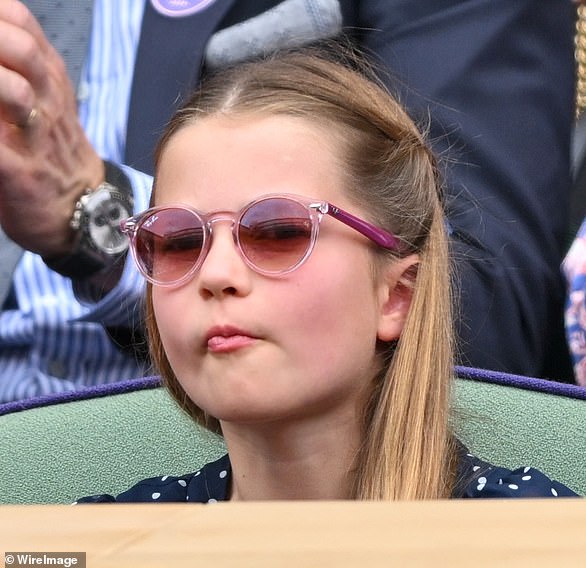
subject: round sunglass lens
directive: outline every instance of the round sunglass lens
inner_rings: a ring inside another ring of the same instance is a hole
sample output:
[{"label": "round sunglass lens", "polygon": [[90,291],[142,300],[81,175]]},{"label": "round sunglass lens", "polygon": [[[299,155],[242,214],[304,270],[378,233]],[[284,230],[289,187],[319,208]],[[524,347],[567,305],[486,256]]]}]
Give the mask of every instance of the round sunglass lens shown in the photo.
[{"label": "round sunglass lens", "polygon": [[194,213],[188,210],[179,208],[170,208],[156,211],[142,222],[137,234],[136,250],[139,263],[144,273],[155,283],[169,284],[179,280],[189,273],[200,257],[204,244],[205,237],[202,222]]},{"label": "round sunglass lens", "polygon": [[280,273],[288,271],[297,265],[305,256],[311,244],[312,230],[312,223],[307,206],[290,199],[280,198],[269,198],[254,204],[247,209],[241,217],[238,234],[241,248],[250,263],[262,271],[270,273]]}]

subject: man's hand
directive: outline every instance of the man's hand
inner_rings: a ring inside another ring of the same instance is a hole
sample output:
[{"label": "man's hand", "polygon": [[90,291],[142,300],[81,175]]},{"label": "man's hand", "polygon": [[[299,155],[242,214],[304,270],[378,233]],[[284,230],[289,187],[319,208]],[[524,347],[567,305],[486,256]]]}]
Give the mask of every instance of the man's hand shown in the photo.
[{"label": "man's hand", "polygon": [[16,0],[1,0],[0,5],[0,124],[0,223],[7,234],[24,248],[48,257],[69,254],[73,245],[69,222],[77,199],[87,187],[96,187],[103,181],[104,169],[102,161],[90,144],[78,120],[75,94],[62,59],[46,38],[39,24],[22,3]]}]

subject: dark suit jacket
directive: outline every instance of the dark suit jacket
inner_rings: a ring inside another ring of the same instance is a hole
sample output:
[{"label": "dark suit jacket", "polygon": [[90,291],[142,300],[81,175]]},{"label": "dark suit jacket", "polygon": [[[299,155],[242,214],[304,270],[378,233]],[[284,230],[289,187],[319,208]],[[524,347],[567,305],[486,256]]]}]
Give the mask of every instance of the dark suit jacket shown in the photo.
[{"label": "dark suit jacket", "polygon": [[[461,293],[457,315],[458,330],[462,340],[462,363],[519,373],[572,380],[564,335],[562,306],[564,289],[559,268],[567,223],[567,203],[570,185],[569,149],[573,110],[573,8],[568,0],[358,0],[322,0],[328,5],[338,3],[344,31],[385,63],[392,72],[386,81],[398,92],[415,119],[424,123],[431,115],[430,138],[446,165],[447,205]],[[217,0],[204,10],[187,18],[168,18],[159,14],[147,3],[133,86],[127,141],[127,163],[151,172],[154,143],[177,104],[205,73],[205,52],[211,38],[220,30],[237,30],[237,24],[264,17],[271,8],[298,1],[258,0],[253,1]],[[300,3],[319,8],[320,1]]]}]

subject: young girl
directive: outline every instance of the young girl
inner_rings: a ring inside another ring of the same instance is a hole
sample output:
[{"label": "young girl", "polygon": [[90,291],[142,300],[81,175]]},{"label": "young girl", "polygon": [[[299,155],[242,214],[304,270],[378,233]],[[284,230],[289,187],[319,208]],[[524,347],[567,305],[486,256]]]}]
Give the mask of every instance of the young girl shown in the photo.
[{"label": "young girl", "polygon": [[288,499],[425,499],[458,497],[574,495],[569,489],[528,467],[514,472],[489,465],[467,454],[454,438],[449,422],[453,343],[447,236],[435,161],[418,130],[394,98],[368,72],[312,50],[302,50],[229,69],[209,80],[173,118],[159,145],[151,209],[125,222],[137,265],[147,280],[148,328],[153,358],[171,394],[194,419],[224,436],[229,455],[191,475],[145,480],[119,496],[96,495],[82,501],[194,501]]}]

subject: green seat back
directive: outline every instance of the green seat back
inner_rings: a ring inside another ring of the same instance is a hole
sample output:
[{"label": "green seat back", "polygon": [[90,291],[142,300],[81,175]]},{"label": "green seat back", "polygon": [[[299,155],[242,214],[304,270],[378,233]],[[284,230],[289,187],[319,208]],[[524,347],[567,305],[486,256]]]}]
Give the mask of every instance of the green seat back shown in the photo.
[{"label": "green seat back", "polygon": [[565,484],[580,495],[586,495],[586,389],[567,385],[560,385],[561,389],[570,392],[570,397],[566,394],[552,394],[549,381],[532,381],[546,385],[544,391],[524,388],[497,383],[463,379],[457,379],[456,384],[456,397],[453,414],[459,439],[469,448],[470,452],[494,464],[514,469],[523,466],[536,467],[552,478]]},{"label": "green seat back", "polygon": [[[179,409],[162,388],[142,384],[139,389],[127,388],[116,393],[99,393],[103,396],[59,401],[52,400],[18,411],[12,409],[0,416],[0,503],[69,503],[82,496],[99,493],[117,494],[141,479],[162,475],[178,475],[194,471],[204,464],[222,455],[225,450],[221,439],[197,426]],[[537,467],[581,494],[586,494],[586,400],[460,377],[456,382],[454,409],[455,424],[458,435],[473,453],[493,463],[513,468],[524,465]]]}]

